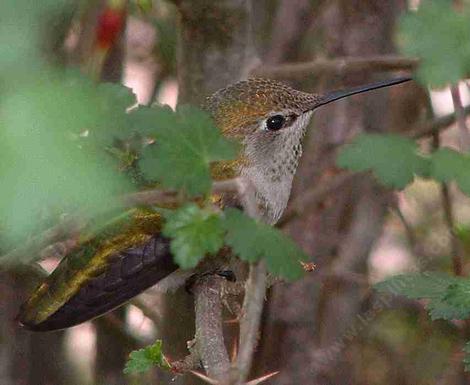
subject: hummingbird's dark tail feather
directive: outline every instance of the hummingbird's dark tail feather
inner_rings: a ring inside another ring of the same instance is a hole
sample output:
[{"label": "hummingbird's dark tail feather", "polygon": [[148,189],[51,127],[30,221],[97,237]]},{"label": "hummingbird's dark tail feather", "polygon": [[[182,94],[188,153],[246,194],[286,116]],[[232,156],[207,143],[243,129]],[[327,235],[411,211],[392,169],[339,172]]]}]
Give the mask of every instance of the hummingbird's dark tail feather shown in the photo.
[{"label": "hummingbird's dark tail feather", "polygon": [[33,331],[51,331],[71,327],[99,316],[114,309],[145,290],[154,285],[177,269],[169,249],[169,240],[160,235],[155,235],[145,243],[122,251],[111,256],[104,272],[97,276],[90,279],[81,287],[61,306],[45,319],[38,322],[36,311],[31,309],[27,301],[23,306],[18,317],[19,322],[26,328]]},{"label": "hummingbird's dark tail feather", "polygon": [[314,104],[311,109],[315,109],[319,107],[349,96],[374,90],[399,84],[413,80],[411,77],[400,77],[398,78],[390,79],[362,86],[355,87],[350,89],[344,90],[333,91],[326,94],[317,100]]}]

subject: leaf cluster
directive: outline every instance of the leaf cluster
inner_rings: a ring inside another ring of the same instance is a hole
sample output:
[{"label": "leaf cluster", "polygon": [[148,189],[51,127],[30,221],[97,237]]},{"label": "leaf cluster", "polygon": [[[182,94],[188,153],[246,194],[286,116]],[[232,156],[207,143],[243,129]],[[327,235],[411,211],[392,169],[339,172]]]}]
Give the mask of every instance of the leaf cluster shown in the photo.
[{"label": "leaf cluster", "polygon": [[156,139],[155,145],[149,146],[145,149],[140,162],[142,172],[147,179],[154,180],[162,183],[166,188],[180,190],[191,196],[208,194],[212,184],[209,165],[213,162],[233,159],[238,154],[238,147],[235,143],[224,138],[216,127],[208,114],[195,107],[187,106],[181,106],[175,113],[168,108],[159,108],[137,111],[138,117],[150,124],[139,126],[139,132]]},{"label": "leaf cluster", "polygon": [[213,211],[209,208],[201,208],[194,204],[188,204],[166,215],[168,220],[164,226],[163,234],[172,238],[171,249],[177,263],[183,268],[193,268],[207,254],[215,254],[225,244],[231,247],[234,253],[247,262],[254,262],[265,259],[270,272],[292,281],[302,276],[303,272],[300,262],[307,259],[305,253],[291,240],[280,231],[272,227],[248,217],[239,210],[230,208],[221,213]]},{"label": "leaf cluster", "polygon": [[394,134],[363,134],[356,137],[352,143],[344,147],[338,155],[337,162],[339,166],[356,172],[371,171],[374,175],[383,185],[398,189],[402,189],[412,182],[416,176],[426,178],[432,178],[440,182],[447,182],[454,181],[465,194],[470,195],[470,155],[460,153],[448,148],[442,148],[427,156],[420,152],[417,145],[413,140]]},{"label": "leaf cluster", "polygon": [[444,319],[448,320],[457,319],[467,319],[470,315],[470,279],[450,275],[443,273],[435,273],[425,272],[423,273],[417,273],[397,275],[377,284],[376,289],[383,292],[388,292],[397,295],[402,295],[411,299],[423,299],[427,300],[426,307],[432,319]]}]

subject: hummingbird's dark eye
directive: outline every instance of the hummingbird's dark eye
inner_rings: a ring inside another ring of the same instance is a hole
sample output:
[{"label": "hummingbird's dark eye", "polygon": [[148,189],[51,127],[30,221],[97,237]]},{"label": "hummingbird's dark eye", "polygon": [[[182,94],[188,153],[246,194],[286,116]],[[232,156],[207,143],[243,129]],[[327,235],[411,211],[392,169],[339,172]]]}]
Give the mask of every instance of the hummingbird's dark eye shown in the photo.
[{"label": "hummingbird's dark eye", "polygon": [[275,115],[271,117],[269,117],[266,121],[266,129],[270,131],[276,131],[282,128],[286,122],[286,118],[282,115]]}]

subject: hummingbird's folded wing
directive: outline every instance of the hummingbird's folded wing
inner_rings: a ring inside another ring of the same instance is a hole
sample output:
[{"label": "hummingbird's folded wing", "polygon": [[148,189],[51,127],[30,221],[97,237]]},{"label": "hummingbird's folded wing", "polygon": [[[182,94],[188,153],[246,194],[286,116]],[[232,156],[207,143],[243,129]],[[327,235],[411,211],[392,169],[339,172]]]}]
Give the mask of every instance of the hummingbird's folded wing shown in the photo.
[{"label": "hummingbird's folded wing", "polygon": [[119,306],[148,288],[154,285],[177,269],[169,249],[169,240],[160,234],[158,223],[149,227],[147,220],[147,224],[110,238],[93,239],[82,246],[79,250],[64,258],[51,274],[33,293],[21,309],[18,318],[19,322],[27,328],[36,331],[49,331],[70,327],[99,316]]}]

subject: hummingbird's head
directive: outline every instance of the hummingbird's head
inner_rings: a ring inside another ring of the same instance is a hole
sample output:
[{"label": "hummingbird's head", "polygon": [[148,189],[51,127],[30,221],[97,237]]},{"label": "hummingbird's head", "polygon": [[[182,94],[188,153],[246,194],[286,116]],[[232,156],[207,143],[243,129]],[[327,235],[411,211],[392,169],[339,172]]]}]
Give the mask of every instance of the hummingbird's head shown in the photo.
[{"label": "hummingbird's head", "polygon": [[293,177],[302,151],[301,142],[312,114],[312,106],[318,100],[318,96],[295,90],[281,83],[269,80],[255,78],[239,82],[218,91],[208,98],[205,107],[212,115],[216,124],[225,136],[238,139],[242,144],[238,174],[251,180],[256,189],[261,210],[267,222],[272,223],[277,221],[285,208],[290,192]]},{"label": "hummingbird's head", "polygon": [[254,78],[245,81],[241,81],[216,92],[206,99],[205,109],[212,114],[216,124],[225,136],[238,139],[242,144],[238,174],[251,180],[256,189],[258,201],[264,220],[269,223],[275,223],[281,216],[287,204],[291,189],[293,179],[302,151],[302,141],[314,109],[347,96],[407,81],[410,78],[401,78],[356,88],[345,91],[337,91],[321,95],[307,93],[296,90],[282,83],[265,79]]}]

